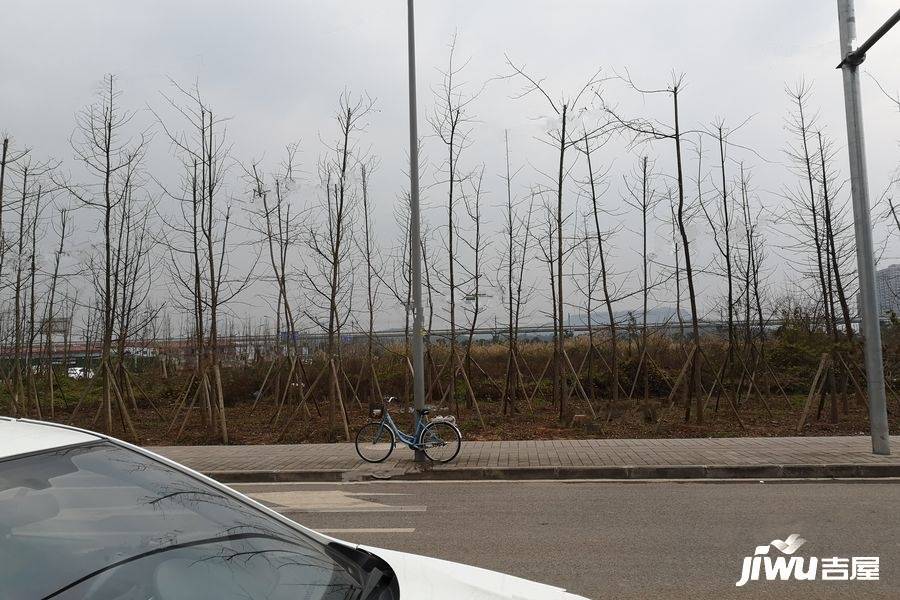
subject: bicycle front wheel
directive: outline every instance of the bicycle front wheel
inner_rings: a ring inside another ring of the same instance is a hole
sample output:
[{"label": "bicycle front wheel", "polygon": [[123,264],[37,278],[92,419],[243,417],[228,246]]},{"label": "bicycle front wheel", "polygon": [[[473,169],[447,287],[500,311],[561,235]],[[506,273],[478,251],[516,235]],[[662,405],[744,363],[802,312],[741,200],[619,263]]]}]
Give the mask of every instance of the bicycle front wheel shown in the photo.
[{"label": "bicycle front wheel", "polygon": [[445,421],[439,421],[428,424],[424,429],[421,436],[421,446],[426,455],[432,462],[445,463],[452,461],[459,453],[461,446],[461,434],[455,426]]},{"label": "bicycle front wheel", "polygon": [[393,432],[381,422],[372,422],[363,426],[357,433],[355,443],[356,450],[359,456],[365,461],[371,463],[379,463],[387,459],[394,449],[395,443]]}]

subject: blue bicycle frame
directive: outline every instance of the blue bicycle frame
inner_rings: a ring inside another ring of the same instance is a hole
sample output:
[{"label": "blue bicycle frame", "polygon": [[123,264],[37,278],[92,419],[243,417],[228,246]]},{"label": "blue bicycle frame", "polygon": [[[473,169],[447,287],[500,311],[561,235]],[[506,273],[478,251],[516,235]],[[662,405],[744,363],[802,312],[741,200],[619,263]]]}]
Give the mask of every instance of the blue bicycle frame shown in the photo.
[{"label": "blue bicycle frame", "polygon": [[[416,411],[416,425],[414,434],[411,436],[400,430],[395,423],[385,405],[383,408],[383,413],[381,422],[382,428],[387,427],[393,434],[396,439],[405,444],[412,450],[421,449],[421,445],[419,439],[426,425],[423,415]],[[379,429],[376,437],[380,436],[383,429]]]}]

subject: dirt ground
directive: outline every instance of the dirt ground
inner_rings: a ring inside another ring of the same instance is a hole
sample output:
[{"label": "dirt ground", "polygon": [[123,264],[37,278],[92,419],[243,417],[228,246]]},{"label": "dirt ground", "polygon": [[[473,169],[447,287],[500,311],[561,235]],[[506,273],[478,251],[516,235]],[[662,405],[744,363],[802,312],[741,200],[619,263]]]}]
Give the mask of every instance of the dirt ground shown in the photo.
[{"label": "dirt ground", "polygon": [[[840,410],[837,424],[831,424],[828,402],[818,415],[818,398],[813,401],[807,421],[799,432],[797,427],[806,397],[797,395],[786,398],[780,394],[761,400],[757,395],[739,406],[736,415],[723,395],[717,409],[715,395],[708,401],[703,424],[684,423],[684,409],[679,400],[671,407],[664,398],[653,398],[647,411],[636,402],[621,401],[610,413],[609,402],[599,397],[594,404],[596,418],[592,418],[585,402],[572,400],[573,417],[561,423],[556,409],[543,398],[536,398],[533,413],[524,405],[510,416],[501,415],[498,402],[484,399],[478,403],[481,416],[460,397],[457,420],[466,440],[570,439],[577,438],[676,438],[699,437],[825,435],[854,435],[868,433],[868,409],[851,395],[846,413]],[[254,409],[252,400],[242,399],[228,403],[226,410],[230,444],[256,444],[345,441],[346,437],[339,411],[334,411],[330,425],[326,401],[321,398],[306,411],[290,404],[277,411],[274,398],[262,398]],[[183,408],[176,417],[181,391],[174,382],[165,389],[156,391],[153,407],[142,393],[137,394],[137,408],[132,407],[131,414],[140,443],[151,445],[188,445],[221,443],[209,434],[196,406],[186,417]],[[88,397],[75,412],[72,393],[64,406],[60,404],[53,420],[102,431],[104,421],[98,397]],[[350,400],[348,410],[350,436],[370,418],[368,407]],[[412,430],[412,416],[408,406],[392,404],[389,409],[402,429]],[[889,411],[892,432],[900,429],[900,403],[892,402]],[[113,410],[113,435],[128,438],[118,412]],[[456,414],[456,409],[450,405],[437,408],[433,414]],[[651,420],[654,409],[659,418],[658,426]],[[297,416],[288,423],[288,417],[292,412]],[[153,382],[143,381],[141,386],[149,386]]]}]

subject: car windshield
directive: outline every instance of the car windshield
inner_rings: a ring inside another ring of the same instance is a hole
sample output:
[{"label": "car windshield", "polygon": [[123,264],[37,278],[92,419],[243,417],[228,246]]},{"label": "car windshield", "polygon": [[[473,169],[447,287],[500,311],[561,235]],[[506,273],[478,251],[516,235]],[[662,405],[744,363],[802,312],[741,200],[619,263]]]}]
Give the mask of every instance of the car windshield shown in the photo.
[{"label": "car windshield", "polygon": [[3,599],[78,598],[137,600],[202,599],[341,600],[357,596],[360,587],[350,563],[332,547],[203,482],[140,453],[106,442],[99,442],[0,461],[0,587]]}]

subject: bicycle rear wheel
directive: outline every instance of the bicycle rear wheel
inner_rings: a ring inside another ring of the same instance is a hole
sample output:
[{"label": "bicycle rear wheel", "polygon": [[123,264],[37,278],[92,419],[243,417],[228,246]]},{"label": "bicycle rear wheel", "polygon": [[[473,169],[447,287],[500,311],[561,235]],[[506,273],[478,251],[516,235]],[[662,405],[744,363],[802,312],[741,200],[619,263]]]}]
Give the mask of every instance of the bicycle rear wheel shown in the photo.
[{"label": "bicycle rear wheel", "polygon": [[459,453],[461,446],[461,435],[458,429],[450,423],[443,421],[437,421],[425,426],[420,439],[421,446],[427,457],[434,462],[445,463],[452,461]]},{"label": "bicycle rear wheel", "polygon": [[381,422],[372,422],[363,426],[357,433],[355,443],[356,450],[359,456],[365,461],[371,463],[378,463],[387,459],[394,449],[395,443],[393,432]]}]

